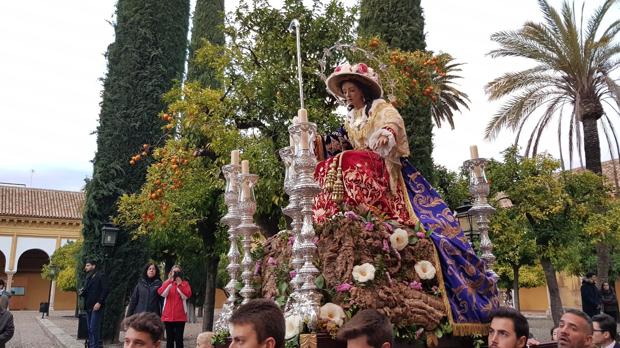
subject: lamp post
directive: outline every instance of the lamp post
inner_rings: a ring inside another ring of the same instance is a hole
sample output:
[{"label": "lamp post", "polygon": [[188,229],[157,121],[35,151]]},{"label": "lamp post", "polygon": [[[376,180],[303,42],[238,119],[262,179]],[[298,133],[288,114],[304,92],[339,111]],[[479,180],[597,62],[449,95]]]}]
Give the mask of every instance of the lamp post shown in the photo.
[{"label": "lamp post", "polygon": [[464,200],[462,205],[456,208],[456,216],[459,222],[459,224],[464,234],[468,239],[469,243],[475,251],[476,248],[473,240],[479,239],[479,232],[477,226],[476,221],[471,213],[472,204],[468,200]]},{"label": "lamp post", "polygon": [[101,242],[102,246],[107,247],[111,247],[115,246],[117,237],[118,236],[119,228],[114,225],[111,223],[107,223],[103,225],[101,234],[102,238]]}]

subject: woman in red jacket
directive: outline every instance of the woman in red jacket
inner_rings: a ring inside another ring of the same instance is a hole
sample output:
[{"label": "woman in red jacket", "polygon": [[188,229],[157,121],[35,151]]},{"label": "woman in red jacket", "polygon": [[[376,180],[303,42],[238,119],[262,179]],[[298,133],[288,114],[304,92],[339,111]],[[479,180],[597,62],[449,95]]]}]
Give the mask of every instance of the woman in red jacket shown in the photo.
[{"label": "woman in red jacket", "polygon": [[164,303],[161,318],[165,325],[166,331],[166,348],[174,348],[176,343],[176,348],[183,348],[183,336],[185,324],[188,318],[187,311],[187,300],[192,294],[190,284],[185,280],[183,280],[180,266],[174,265],[167,279],[158,290],[159,295],[164,298]]}]

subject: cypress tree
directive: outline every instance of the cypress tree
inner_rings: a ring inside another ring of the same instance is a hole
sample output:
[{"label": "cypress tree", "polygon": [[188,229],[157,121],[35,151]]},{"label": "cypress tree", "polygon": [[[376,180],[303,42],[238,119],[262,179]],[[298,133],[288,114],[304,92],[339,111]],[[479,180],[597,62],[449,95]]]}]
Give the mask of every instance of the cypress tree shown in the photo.
[{"label": "cypress tree", "polygon": [[[360,9],[360,18],[358,31],[361,36],[378,36],[392,47],[407,51],[426,50],[423,10],[420,5],[420,0],[361,0]],[[433,170],[432,149],[433,151],[432,136],[433,124],[429,107],[421,107],[421,103],[414,98],[410,98],[403,107],[399,110],[404,120],[408,137],[412,162],[428,180],[432,180]]]},{"label": "cypress tree", "polygon": [[[215,71],[205,64],[195,61],[195,52],[207,41],[215,45],[221,45],[225,44],[224,29],[225,8],[223,0],[197,0],[194,11],[192,22],[192,29],[189,53],[190,58],[188,66],[188,80],[200,82],[202,86],[209,88],[218,88],[220,84],[215,75]],[[205,251],[204,274],[204,282],[200,282],[204,287],[203,318],[202,331],[209,331],[213,329],[217,272],[220,259],[217,246],[216,231],[219,227],[219,222],[221,215],[220,208],[221,202],[205,197],[207,215],[197,222],[196,231],[202,238]],[[200,146],[207,146],[210,139],[202,139]],[[222,191],[213,195],[222,196]]]},{"label": "cypress tree", "polygon": [[144,239],[134,239],[129,231],[120,231],[114,247],[104,248],[101,244],[101,232],[103,224],[112,220],[117,213],[116,202],[120,195],[132,193],[139,190],[145,179],[147,160],[141,160],[135,166],[130,165],[130,158],[142,149],[144,144],[152,144],[161,139],[163,122],[157,116],[165,107],[161,96],[171,88],[175,79],[180,80],[183,73],[186,51],[189,16],[189,0],[119,0],[116,7],[115,40],[107,50],[108,71],[104,81],[99,125],[97,129],[97,150],[94,160],[93,178],[86,185],[86,200],[83,219],[83,231],[84,243],[80,259],[93,258],[100,261],[98,267],[107,273],[111,290],[105,305],[102,332],[102,338],[106,341],[114,341],[118,338],[119,324],[124,312],[127,295],[137,280],[147,257]]}]

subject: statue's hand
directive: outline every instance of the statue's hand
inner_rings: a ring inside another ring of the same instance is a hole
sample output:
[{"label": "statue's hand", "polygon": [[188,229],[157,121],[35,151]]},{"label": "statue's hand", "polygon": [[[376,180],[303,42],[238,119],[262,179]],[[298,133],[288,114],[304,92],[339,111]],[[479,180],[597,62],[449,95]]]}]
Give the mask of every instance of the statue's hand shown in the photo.
[{"label": "statue's hand", "polygon": [[388,137],[384,135],[381,135],[378,139],[376,144],[378,148],[379,147],[382,147],[388,144]]}]

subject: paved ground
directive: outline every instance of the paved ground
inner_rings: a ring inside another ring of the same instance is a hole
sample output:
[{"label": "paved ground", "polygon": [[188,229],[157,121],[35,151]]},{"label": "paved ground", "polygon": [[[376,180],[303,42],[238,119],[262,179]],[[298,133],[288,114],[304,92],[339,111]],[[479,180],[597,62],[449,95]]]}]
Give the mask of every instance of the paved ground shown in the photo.
[{"label": "paved ground", "polygon": [[38,312],[32,311],[13,311],[14,323],[16,328],[14,336],[6,345],[7,348],[28,348],[39,347],[60,348],[60,346],[56,345],[45,335],[43,330],[37,322],[36,317],[40,315]]}]

